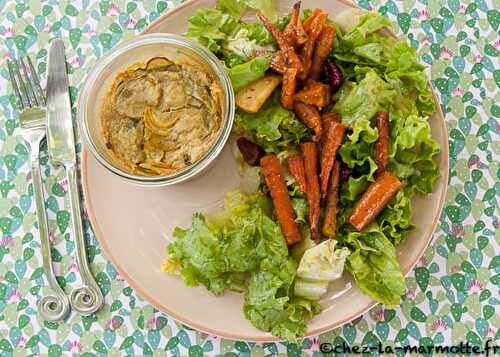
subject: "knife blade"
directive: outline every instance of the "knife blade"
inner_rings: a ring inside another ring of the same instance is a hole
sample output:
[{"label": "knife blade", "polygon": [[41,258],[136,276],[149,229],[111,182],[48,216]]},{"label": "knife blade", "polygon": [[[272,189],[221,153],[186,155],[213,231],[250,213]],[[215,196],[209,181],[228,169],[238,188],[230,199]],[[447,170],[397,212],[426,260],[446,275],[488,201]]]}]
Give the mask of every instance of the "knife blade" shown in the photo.
[{"label": "knife blade", "polygon": [[47,107],[47,132],[49,156],[51,163],[64,166],[68,185],[68,193],[70,204],[71,220],[76,248],[76,258],[82,282],[82,286],[72,290],[69,298],[72,309],[83,315],[90,315],[99,309],[103,303],[103,295],[93,276],[89,266],[86,254],[84,234],[81,219],[75,141],[71,111],[71,104],[69,94],[69,83],[66,66],[64,42],[59,39],[52,41],[49,51],[46,103]]},{"label": "knife blade", "polygon": [[53,163],[61,165],[76,164],[75,142],[71,114],[71,104],[69,94],[69,83],[66,68],[65,52],[64,41],[57,39],[51,42],[48,60],[47,95],[46,95],[48,139],[49,157]]}]

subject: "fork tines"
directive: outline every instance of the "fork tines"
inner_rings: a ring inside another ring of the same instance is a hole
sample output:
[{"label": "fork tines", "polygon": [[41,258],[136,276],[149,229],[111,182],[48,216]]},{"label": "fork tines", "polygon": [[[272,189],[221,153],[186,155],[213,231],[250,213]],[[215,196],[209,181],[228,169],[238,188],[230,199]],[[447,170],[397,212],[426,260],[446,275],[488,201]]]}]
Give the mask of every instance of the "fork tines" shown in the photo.
[{"label": "fork tines", "polygon": [[19,110],[22,110],[26,108],[45,106],[45,100],[38,76],[35,70],[32,62],[29,56],[27,56],[27,60],[30,70],[21,57],[20,61],[14,60],[7,60],[8,68],[10,79],[16,98],[16,104]]}]

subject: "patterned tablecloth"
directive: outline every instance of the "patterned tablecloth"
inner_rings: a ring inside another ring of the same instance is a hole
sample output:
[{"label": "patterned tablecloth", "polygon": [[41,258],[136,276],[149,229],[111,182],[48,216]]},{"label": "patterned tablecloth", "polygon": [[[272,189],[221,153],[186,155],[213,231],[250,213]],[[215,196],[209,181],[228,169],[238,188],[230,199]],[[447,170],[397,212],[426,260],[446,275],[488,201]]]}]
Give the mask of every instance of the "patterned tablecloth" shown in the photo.
[{"label": "patterned tablecloth", "polygon": [[[451,0],[357,1],[360,6],[379,11],[399,25],[398,31],[417,47],[423,61],[429,65],[433,84],[440,96],[450,138],[450,184],[445,207],[432,243],[412,273],[406,278],[407,290],[399,308],[390,310],[377,305],[368,313],[343,327],[304,341],[300,345],[279,343],[259,344],[230,341],[191,330],[159,312],[138,297],[103,256],[87,221],[85,226],[90,244],[90,262],[105,297],[106,306],[95,316],[85,317],[73,314],[66,323],[46,323],[36,313],[36,302],[45,288],[31,186],[27,165],[27,149],[20,136],[6,64],[6,59],[29,53],[35,58],[39,73],[45,75],[49,39],[60,36],[66,40],[73,101],[87,71],[102,54],[121,40],[135,35],[150,22],[179,1],[76,0],[12,1],[0,0],[0,185],[0,356],[42,355],[57,356],[79,353],[83,356],[154,355],[190,355],[260,356],[280,354],[299,355],[319,355],[320,342],[355,344],[381,341],[389,345],[457,344],[461,341],[483,345],[487,339],[499,340],[500,336],[499,286],[500,282],[500,245],[498,231],[499,158],[500,78],[499,53],[500,0]],[[73,241],[69,234],[66,187],[61,171],[48,166],[46,150],[42,156],[44,168],[53,254],[60,284],[68,290],[77,283]]]}]

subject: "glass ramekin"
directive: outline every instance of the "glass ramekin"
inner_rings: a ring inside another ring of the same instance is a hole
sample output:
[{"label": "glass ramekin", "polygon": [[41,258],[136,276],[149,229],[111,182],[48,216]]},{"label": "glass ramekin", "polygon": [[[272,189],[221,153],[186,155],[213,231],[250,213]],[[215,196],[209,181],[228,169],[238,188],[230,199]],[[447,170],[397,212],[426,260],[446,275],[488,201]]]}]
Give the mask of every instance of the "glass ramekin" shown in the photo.
[{"label": "glass ramekin", "polygon": [[[114,47],[98,61],[86,77],[78,98],[77,118],[82,136],[88,149],[101,165],[113,173],[129,182],[143,186],[163,186],[170,185],[184,181],[197,175],[209,166],[218,156],[229,137],[233,125],[235,105],[234,94],[229,78],[222,64],[209,50],[190,39],[178,35],[161,33],[142,35],[122,43]],[[113,158],[106,147],[105,142],[101,129],[100,117],[101,103],[117,74],[133,64],[139,62],[144,62],[153,57],[166,57],[177,62],[200,66],[213,75],[219,82],[223,94],[222,102],[223,118],[219,134],[216,141],[201,159],[189,166],[174,173],[161,176],[143,176],[130,173]]]}]

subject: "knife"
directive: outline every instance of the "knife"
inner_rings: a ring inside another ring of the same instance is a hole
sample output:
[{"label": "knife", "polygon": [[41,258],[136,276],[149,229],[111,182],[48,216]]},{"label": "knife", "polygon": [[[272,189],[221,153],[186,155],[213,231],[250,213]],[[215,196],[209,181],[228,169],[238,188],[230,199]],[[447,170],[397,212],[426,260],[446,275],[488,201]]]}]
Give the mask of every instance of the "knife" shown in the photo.
[{"label": "knife", "polygon": [[90,315],[99,309],[103,303],[103,295],[92,274],[87,261],[84,235],[82,227],[77,172],[77,164],[71,107],[68,78],[66,70],[65,51],[64,42],[60,39],[56,39],[51,42],[48,60],[47,95],[46,101],[47,107],[47,127],[48,149],[51,163],[65,168],[67,182],[73,232],[76,245],[76,256],[82,282],[82,286],[72,290],[70,297],[70,304],[73,309],[83,315]]}]

